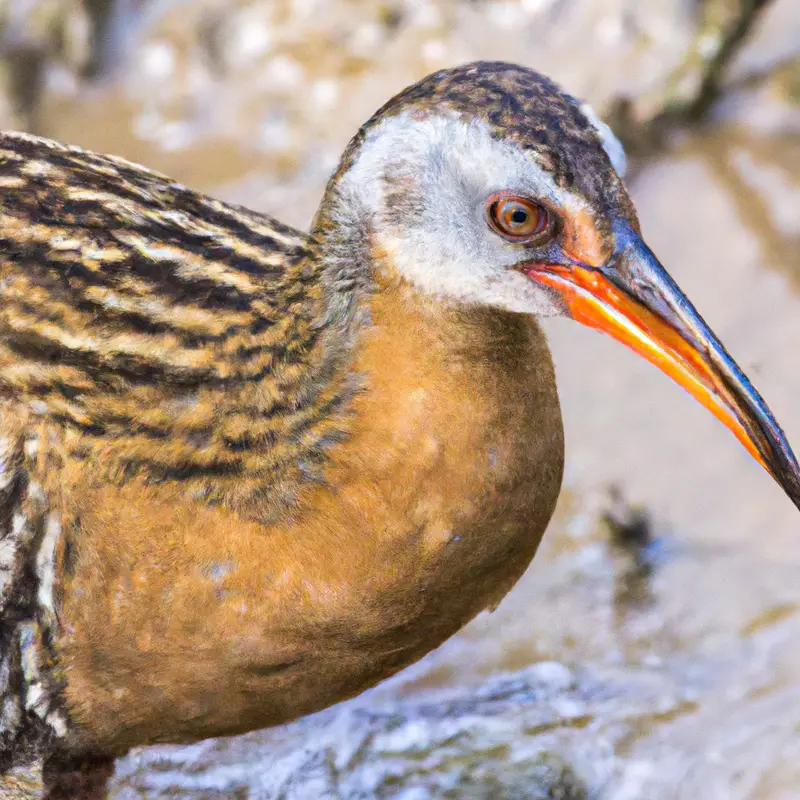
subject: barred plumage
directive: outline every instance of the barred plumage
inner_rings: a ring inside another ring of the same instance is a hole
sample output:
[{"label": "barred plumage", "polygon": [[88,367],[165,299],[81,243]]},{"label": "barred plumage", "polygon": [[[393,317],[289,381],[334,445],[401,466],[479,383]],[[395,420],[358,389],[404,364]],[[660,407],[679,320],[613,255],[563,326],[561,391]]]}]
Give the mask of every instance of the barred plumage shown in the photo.
[{"label": "barred plumage", "polygon": [[[389,102],[352,140],[328,186],[308,238],[264,216],[212,200],[137,166],[22,135],[0,135],[0,771],[42,747],[51,796],[100,796],[116,755],[148,742],[183,742],[275,725],[351,697],[423,656],[510,590],[532,559],[558,497],[563,465],[563,430],[551,358],[536,316],[563,314],[608,332],[654,361],[723,420],[800,506],[800,468],[769,409],[641,239],[635,212],[612,163],[621,163],[607,131],[585,108],[537,73],[508,64],[480,63],[435,73]],[[496,213],[500,204],[514,205],[508,219]]]},{"label": "barred plumage", "polygon": [[205,197],[161,176],[118,158],[98,155],[23,134],[0,135],[0,389],[5,403],[19,403],[45,418],[81,433],[79,449],[69,457],[94,458],[103,450],[101,469],[117,481],[133,475],[187,482],[196,496],[231,504],[247,516],[263,519],[274,513],[269,496],[269,476],[293,463],[310,469],[337,428],[329,422],[341,400],[340,387],[315,385],[315,371],[321,369],[319,320],[323,311],[323,288],[309,238],[268,217]]},{"label": "barred plumage", "polygon": [[[344,433],[343,405],[351,390],[345,376],[332,379],[330,348],[324,348],[325,292],[310,238],[264,215],[208,198],[143,167],[22,133],[0,133],[0,582],[0,770],[25,758],[64,725],[54,693],[57,686],[41,672],[54,660],[48,646],[55,619],[43,594],[54,592],[55,527],[73,532],[77,523],[61,500],[70,485],[90,474],[95,480],[123,484],[131,480],[180,484],[189,499],[233,508],[242,518],[268,522],[281,517],[293,503],[301,483],[315,481],[326,449]],[[69,532],[57,555],[68,558]]]}]

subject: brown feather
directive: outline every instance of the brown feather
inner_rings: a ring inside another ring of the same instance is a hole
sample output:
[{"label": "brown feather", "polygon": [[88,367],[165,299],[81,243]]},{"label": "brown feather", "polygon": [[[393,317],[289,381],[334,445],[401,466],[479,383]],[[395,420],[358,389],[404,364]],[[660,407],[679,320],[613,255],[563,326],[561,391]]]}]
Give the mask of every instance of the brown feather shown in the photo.
[{"label": "brown feather", "polygon": [[[419,658],[508,591],[531,560],[556,502],[563,465],[563,435],[552,365],[543,334],[532,318],[480,307],[459,307],[421,294],[402,281],[357,221],[333,220],[325,197],[311,238],[255,212],[221,203],[130,163],[18,133],[0,135],[0,696],[6,725],[0,733],[0,769],[56,742],[59,752],[100,757],[153,741],[183,742],[280,723],[356,694]],[[479,77],[452,73],[435,93],[427,83],[379,113],[392,114],[398,103],[456,103],[471,79],[488,106],[520,88],[507,74],[491,98]],[[345,155],[335,183],[351,161],[361,134]]]}]

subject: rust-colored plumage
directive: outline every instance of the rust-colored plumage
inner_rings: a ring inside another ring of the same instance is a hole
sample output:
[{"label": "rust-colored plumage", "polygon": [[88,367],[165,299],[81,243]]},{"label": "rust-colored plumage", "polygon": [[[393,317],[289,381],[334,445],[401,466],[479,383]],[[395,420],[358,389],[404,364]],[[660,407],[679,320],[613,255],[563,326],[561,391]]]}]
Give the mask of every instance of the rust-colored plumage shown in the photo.
[{"label": "rust-colored plumage", "polygon": [[[68,717],[60,691],[69,679],[57,670],[56,625],[65,577],[81,564],[83,521],[74,497],[87,498],[96,486],[178,486],[186,501],[234,509],[243,518],[264,522],[282,517],[295,503],[300,485],[316,479],[327,447],[343,435],[348,379],[334,370],[336,347],[324,347],[325,331],[315,324],[323,304],[323,290],[307,238],[271,219],[200,196],[156,174],[122,161],[20,134],[0,136],[0,431],[2,539],[0,601],[5,710],[2,753],[5,763],[23,758],[55,732],[65,734]],[[102,533],[119,542],[119,531],[111,521]],[[105,625],[96,608],[89,611],[92,625]]]},{"label": "rust-colored plumage", "polygon": [[[3,463],[3,658],[11,678],[3,688],[17,723],[5,726],[5,766],[56,738],[60,750],[117,754],[138,743],[196,739],[281,722],[352,695],[418,658],[510,588],[534,553],[560,483],[562,446],[557,401],[544,339],[533,320],[488,309],[448,311],[391,276],[352,275],[346,266],[327,276],[318,250],[329,220],[320,220],[318,242],[260,214],[212,200],[133,164],[22,134],[0,135],[0,426]],[[507,558],[495,559],[494,525],[502,525]],[[472,582],[469,593],[452,593],[448,577]],[[512,426],[501,409],[514,396],[518,417]]]},{"label": "rust-colored plumage", "polygon": [[[390,101],[353,139],[329,185],[309,236],[262,215],[208,198],[136,165],[22,134],[0,134],[0,771],[43,754],[50,798],[102,793],[112,758],[139,744],[196,740],[280,723],[352,696],[421,657],[506,593],[532,559],[560,491],[564,438],[551,359],[534,315],[573,312],[602,328],[606,306],[592,307],[583,286],[595,286],[620,319],[670,326],[670,352],[651,349],[681,381],[684,362],[700,376],[690,388],[711,407],[724,400],[737,414],[726,421],[791,493],[797,485],[796,462],[769,412],[700,319],[674,322],[676,296],[683,316],[695,312],[661,274],[638,234],[636,217],[595,122],[545,78],[518,66],[486,63],[436,73]],[[487,224],[483,203],[507,190],[535,205],[552,222],[543,241],[506,243]],[[727,371],[722,400],[710,387],[722,363]],[[712,343],[700,356],[679,349]]]}]

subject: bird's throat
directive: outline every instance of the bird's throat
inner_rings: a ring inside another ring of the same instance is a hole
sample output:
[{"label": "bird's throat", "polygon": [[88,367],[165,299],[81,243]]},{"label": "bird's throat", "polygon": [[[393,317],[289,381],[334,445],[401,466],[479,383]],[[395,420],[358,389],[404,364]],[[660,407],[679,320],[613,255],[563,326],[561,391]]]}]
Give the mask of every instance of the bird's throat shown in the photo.
[{"label": "bird's throat", "polygon": [[395,280],[379,280],[365,299],[365,318],[353,346],[350,368],[360,388],[350,402],[348,436],[330,451],[321,482],[303,489],[294,514],[272,527],[240,519],[232,510],[190,502],[172,487],[83,487],[80,500],[81,546],[64,581],[63,614],[72,622],[56,644],[67,681],[68,708],[85,741],[114,742],[119,749],[144,741],[184,741],[280,723],[350,697],[421,657],[506,593],[528,565],[551,514],[560,485],[563,456],[561,423],[550,358],[542,332],[531,318],[483,309],[442,308]]}]

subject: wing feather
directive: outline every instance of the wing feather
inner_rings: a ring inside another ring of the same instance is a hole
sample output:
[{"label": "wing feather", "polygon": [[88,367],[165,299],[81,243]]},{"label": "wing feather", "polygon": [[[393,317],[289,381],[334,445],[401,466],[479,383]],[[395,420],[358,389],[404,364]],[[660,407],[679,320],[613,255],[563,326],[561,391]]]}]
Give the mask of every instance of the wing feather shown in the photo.
[{"label": "wing feather", "polygon": [[8,409],[19,408],[50,425],[69,458],[88,461],[109,480],[183,481],[192,497],[228,504],[250,518],[271,518],[283,508],[298,481],[322,461],[327,444],[341,434],[341,411],[347,391],[325,368],[321,325],[324,292],[309,237],[267,216],[199,194],[161,175],[115,157],[99,155],[25,134],[1,134],[0,139],[0,396]]}]

